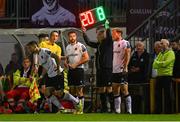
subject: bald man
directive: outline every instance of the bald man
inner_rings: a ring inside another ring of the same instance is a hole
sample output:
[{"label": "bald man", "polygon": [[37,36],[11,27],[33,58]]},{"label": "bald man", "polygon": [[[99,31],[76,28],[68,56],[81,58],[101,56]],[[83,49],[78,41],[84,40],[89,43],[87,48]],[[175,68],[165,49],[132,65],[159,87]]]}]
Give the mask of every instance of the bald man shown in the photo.
[{"label": "bald man", "polygon": [[[153,66],[154,69],[157,69],[156,85],[155,94],[155,101],[156,105],[155,110],[156,113],[162,113],[164,107],[164,112],[167,113],[172,113],[172,101],[173,97],[172,86],[172,82],[173,68],[175,59],[175,55],[173,50],[169,48],[169,41],[166,39],[161,39],[161,46],[162,50],[158,55],[154,61]],[[164,103],[163,105],[162,97],[163,96],[164,96]],[[164,92],[161,91],[164,89]],[[161,106],[164,105],[163,107]],[[163,93],[163,95],[161,94]]]}]

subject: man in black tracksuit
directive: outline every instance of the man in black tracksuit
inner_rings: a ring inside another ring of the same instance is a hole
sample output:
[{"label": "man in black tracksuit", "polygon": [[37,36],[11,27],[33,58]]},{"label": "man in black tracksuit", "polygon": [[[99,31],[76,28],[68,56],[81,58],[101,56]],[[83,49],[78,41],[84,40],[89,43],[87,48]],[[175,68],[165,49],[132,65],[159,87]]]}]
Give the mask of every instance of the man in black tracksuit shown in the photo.
[{"label": "man in black tracksuit", "polygon": [[110,29],[108,27],[107,31],[103,26],[101,26],[96,29],[97,37],[98,42],[90,42],[88,38],[85,33],[83,33],[84,39],[87,45],[93,48],[95,48],[97,49],[96,56],[96,84],[98,88],[98,93],[100,94],[101,104],[101,112],[107,112],[107,105],[106,94],[109,98],[109,101],[111,105],[111,111],[113,108],[113,97],[111,83],[112,72],[113,50],[113,43]]},{"label": "man in black tracksuit", "polygon": [[[143,91],[143,95],[139,95],[139,93],[132,96],[133,101],[132,104],[133,108],[132,108],[133,113],[141,113],[144,111],[141,111],[142,105],[142,100],[146,101],[145,102],[145,113],[149,113],[149,86],[146,84],[145,83],[149,82],[150,68],[150,56],[145,49],[144,44],[143,42],[138,41],[136,44],[136,50],[131,57],[129,64],[129,69],[128,80],[129,84],[133,84],[138,86],[137,87],[136,89],[134,86],[135,90],[132,92],[138,92],[137,88],[142,88],[144,89]],[[130,88],[130,92],[132,89],[133,88]]]}]

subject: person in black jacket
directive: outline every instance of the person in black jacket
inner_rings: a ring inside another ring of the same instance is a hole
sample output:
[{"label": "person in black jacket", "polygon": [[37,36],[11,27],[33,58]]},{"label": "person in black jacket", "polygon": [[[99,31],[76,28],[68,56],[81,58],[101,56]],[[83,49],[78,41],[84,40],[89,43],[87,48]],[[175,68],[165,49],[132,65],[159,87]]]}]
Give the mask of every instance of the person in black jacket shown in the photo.
[{"label": "person in black jacket", "polygon": [[139,40],[136,44],[136,46],[135,51],[131,57],[129,64],[129,71],[128,78],[129,84],[134,84],[138,86],[140,86],[144,89],[142,97],[141,95],[134,95],[133,101],[132,104],[133,108],[132,108],[134,113],[142,113],[141,108],[142,104],[141,104],[144,97],[145,103],[145,108],[146,108],[144,112],[148,114],[149,108],[148,104],[149,105],[148,101],[149,97],[148,96],[149,88],[146,83],[147,83],[149,79],[150,69],[150,57],[149,53],[145,50],[144,43],[140,41]]},{"label": "person in black jacket", "polygon": [[111,84],[112,70],[113,51],[113,43],[110,29],[108,27],[106,30],[104,26],[100,26],[96,29],[97,37],[98,42],[90,42],[86,34],[84,33],[83,32],[84,39],[87,45],[89,46],[97,49],[96,56],[96,84],[98,88],[98,93],[100,94],[101,106],[101,112],[107,112],[107,103],[106,96],[110,97],[109,98],[109,100],[111,107],[112,110],[113,108],[113,97]]},{"label": "person in black jacket", "polygon": [[175,81],[180,82],[180,72],[179,74],[180,68],[180,46],[179,42],[175,41],[174,40],[171,44],[173,50],[175,54],[175,60],[173,70],[173,77]]},{"label": "person in black jacket", "polygon": [[131,57],[129,65],[129,75],[128,79],[129,83],[146,83],[148,81],[149,75],[149,69],[150,61],[149,63],[150,57],[148,52],[147,54],[147,52],[144,48],[144,43],[139,41],[139,42],[136,43],[136,49],[132,56]]},{"label": "person in black jacket", "polygon": [[176,101],[176,112],[179,112],[180,110],[180,106],[178,104],[180,100],[180,94],[177,93],[180,93],[180,71],[179,73],[180,69],[180,43],[177,41],[172,41],[171,44],[171,46],[175,54],[175,60],[173,70],[173,80],[176,86],[176,90],[175,88],[176,91],[174,91],[176,94],[176,99],[175,97]]}]

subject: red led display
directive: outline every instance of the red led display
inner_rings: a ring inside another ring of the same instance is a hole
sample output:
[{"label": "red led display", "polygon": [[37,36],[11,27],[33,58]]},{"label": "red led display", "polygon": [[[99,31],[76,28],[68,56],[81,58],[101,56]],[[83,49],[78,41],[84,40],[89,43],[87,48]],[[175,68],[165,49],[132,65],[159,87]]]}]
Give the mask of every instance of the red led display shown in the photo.
[{"label": "red led display", "polygon": [[80,14],[80,19],[83,27],[84,26],[85,27],[91,25],[95,23],[95,20],[94,19],[91,11],[88,11]]},{"label": "red led display", "polygon": [[84,12],[79,14],[79,17],[81,21],[82,26],[85,27],[92,27],[98,23],[102,21],[105,21],[106,19],[106,18],[103,7],[101,6],[96,8],[95,8]]}]

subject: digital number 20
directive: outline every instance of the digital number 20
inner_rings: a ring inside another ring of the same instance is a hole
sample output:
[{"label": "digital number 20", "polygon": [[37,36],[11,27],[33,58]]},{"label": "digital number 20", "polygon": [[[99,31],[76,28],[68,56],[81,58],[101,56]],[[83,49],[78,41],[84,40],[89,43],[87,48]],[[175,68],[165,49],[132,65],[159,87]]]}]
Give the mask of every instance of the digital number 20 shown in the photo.
[{"label": "digital number 20", "polygon": [[81,12],[80,17],[81,20],[82,26],[86,27],[86,26],[94,24],[94,22],[95,22],[91,11],[86,12],[82,13]]}]

